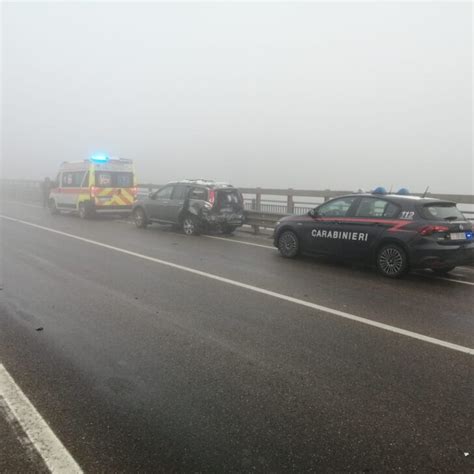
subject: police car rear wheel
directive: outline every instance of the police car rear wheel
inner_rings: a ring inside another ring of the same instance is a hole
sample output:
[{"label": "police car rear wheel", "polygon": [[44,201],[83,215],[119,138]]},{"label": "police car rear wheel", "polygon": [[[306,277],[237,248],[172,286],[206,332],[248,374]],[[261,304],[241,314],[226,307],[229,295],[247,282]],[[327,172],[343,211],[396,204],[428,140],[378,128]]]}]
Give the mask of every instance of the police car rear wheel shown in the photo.
[{"label": "police car rear wheel", "polygon": [[380,273],[385,276],[391,278],[397,278],[403,275],[408,269],[408,263],[405,251],[397,245],[389,244],[381,247],[377,254],[377,267]]},{"label": "police car rear wheel", "polygon": [[299,241],[297,235],[292,231],[289,230],[282,232],[278,239],[278,249],[281,255],[286,258],[293,258],[297,256],[299,252]]},{"label": "police car rear wheel", "polygon": [[144,228],[148,225],[146,218],[145,213],[142,208],[138,208],[134,211],[133,215],[135,224],[137,228]]}]

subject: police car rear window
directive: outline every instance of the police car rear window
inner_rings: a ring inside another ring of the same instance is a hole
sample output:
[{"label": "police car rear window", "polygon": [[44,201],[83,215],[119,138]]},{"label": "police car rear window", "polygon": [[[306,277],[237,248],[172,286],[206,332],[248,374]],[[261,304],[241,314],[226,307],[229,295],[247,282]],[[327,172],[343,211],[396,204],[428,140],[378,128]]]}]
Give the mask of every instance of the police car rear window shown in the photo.
[{"label": "police car rear window", "polygon": [[454,220],[465,220],[465,216],[457,209],[456,205],[451,203],[435,203],[422,206],[421,211],[422,216],[427,219],[434,220],[442,220],[447,221]]},{"label": "police car rear window", "polygon": [[133,187],[133,173],[129,172],[120,172],[100,171],[96,171],[96,187]]}]

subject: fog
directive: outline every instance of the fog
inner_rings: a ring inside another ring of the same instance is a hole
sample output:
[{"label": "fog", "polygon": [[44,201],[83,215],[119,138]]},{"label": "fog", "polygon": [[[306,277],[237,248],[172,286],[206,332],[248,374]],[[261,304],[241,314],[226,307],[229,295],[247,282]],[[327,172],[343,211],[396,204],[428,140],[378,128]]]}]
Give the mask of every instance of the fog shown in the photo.
[{"label": "fog", "polygon": [[470,3],[305,3],[228,3],[81,3],[4,3],[2,14],[2,177],[35,179],[54,175],[60,161],[85,159],[96,150],[135,160],[139,181],[160,183],[179,178],[215,178],[243,186],[286,187],[313,189],[370,189],[378,185],[404,187],[420,192],[429,184],[432,192],[472,193],[472,8]]}]

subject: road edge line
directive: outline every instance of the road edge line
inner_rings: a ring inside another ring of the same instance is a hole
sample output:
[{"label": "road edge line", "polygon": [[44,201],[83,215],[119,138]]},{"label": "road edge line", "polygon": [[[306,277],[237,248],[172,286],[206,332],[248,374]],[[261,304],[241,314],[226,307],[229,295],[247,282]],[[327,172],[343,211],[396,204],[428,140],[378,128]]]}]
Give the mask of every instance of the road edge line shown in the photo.
[{"label": "road edge line", "polygon": [[22,428],[36,450],[45,463],[49,470],[53,473],[75,473],[80,474],[83,472],[77,463],[33,405],[21,389],[16,383],[5,367],[0,362],[0,392],[9,409]]}]

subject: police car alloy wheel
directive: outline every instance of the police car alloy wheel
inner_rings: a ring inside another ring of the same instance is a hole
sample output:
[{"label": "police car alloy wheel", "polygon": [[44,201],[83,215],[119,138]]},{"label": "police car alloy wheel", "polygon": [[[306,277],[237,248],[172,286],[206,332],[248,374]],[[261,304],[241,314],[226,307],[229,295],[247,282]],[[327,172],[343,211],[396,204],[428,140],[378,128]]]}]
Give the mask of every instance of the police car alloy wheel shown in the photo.
[{"label": "police car alloy wheel", "polygon": [[403,275],[408,269],[408,264],[406,254],[404,250],[395,244],[389,244],[380,248],[377,254],[377,268],[383,275],[392,278],[397,278]]},{"label": "police car alloy wheel", "polygon": [[198,233],[198,226],[196,220],[193,216],[188,216],[184,218],[182,226],[183,232],[187,235],[197,235]]},{"label": "police car alloy wheel", "polygon": [[281,255],[286,258],[293,258],[297,256],[299,252],[299,243],[297,235],[292,231],[289,230],[282,232],[278,239],[278,249]]}]

